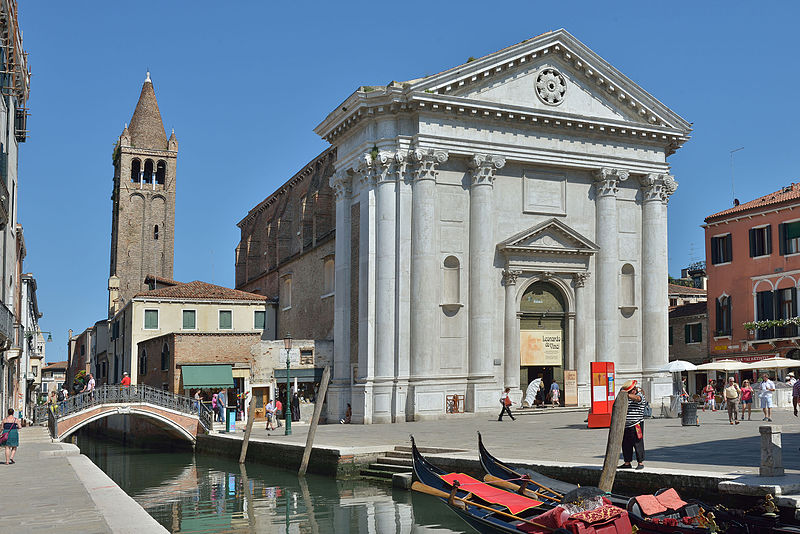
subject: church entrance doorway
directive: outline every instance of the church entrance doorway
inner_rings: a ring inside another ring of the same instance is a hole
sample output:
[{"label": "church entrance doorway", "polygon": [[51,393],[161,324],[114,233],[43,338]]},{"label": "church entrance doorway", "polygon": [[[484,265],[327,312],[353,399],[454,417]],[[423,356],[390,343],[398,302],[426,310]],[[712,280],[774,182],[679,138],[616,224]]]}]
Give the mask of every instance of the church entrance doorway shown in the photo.
[{"label": "church entrance doorway", "polygon": [[563,406],[564,398],[564,370],[566,366],[565,353],[565,333],[566,307],[564,297],[556,286],[548,282],[538,281],[530,285],[523,295],[520,306],[520,389],[527,393],[530,383],[541,378],[541,383],[535,404],[548,403],[553,401],[547,397],[552,385],[555,381],[560,389],[559,402]]}]

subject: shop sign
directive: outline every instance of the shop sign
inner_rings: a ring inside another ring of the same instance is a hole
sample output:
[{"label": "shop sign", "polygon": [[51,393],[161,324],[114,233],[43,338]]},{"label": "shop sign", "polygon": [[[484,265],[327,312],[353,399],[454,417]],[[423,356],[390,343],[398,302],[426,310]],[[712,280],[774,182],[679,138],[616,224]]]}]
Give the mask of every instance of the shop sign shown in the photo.
[{"label": "shop sign", "polygon": [[714,350],[720,351],[724,350],[728,350],[728,346],[726,345],[719,345],[714,347]]},{"label": "shop sign", "polygon": [[521,338],[521,365],[526,366],[562,366],[562,342],[563,332],[560,330],[523,330],[520,332]]}]

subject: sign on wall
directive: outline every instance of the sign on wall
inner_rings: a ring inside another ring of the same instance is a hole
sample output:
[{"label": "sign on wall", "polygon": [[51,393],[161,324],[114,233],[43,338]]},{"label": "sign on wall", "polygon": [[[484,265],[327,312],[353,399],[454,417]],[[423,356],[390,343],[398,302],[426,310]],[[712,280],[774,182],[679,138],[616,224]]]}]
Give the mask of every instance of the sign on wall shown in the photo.
[{"label": "sign on wall", "polygon": [[562,366],[562,342],[563,332],[560,330],[523,330],[520,332],[521,338],[521,365],[526,366]]},{"label": "sign on wall", "polygon": [[564,406],[578,406],[578,401],[577,370],[564,370]]}]

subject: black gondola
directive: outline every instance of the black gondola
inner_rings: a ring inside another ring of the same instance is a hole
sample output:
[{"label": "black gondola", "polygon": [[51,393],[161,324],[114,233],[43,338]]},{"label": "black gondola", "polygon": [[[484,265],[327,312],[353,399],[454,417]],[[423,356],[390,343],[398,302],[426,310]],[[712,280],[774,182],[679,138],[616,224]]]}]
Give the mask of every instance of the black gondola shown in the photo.
[{"label": "black gondola", "polygon": [[[412,436],[412,451],[414,472],[417,480],[427,487],[455,498],[453,503],[447,496],[441,496],[440,500],[446,504],[461,518],[481,533],[521,533],[518,527],[552,507],[545,504],[528,509],[516,515],[517,521],[507,516],[506,509],[501,505],[482,500],[478,497],[471,496],[470,492],[460,489],[454,489],[452,485],[443,479],[448,473],[427,461],[418,450]],[[456,503],[464,502],[463,508]],[[470,498],[467,502],[457,500]]]}]

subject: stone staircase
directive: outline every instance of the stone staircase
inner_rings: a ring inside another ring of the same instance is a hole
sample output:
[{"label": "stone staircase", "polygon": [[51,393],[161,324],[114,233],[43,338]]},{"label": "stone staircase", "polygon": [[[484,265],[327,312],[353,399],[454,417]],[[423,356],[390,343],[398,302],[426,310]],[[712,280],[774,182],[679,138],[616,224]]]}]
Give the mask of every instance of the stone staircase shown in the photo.
[{"label": "stone staircase", "polygon": [[[392,483],[392,480],[395,474],[399,474],[411,476],[413,472],[413,464],[412,451],[410,446],[396,446],[393,451],[388,451],[384,456],[379,458],[376,462],[369,464],[368,468],[360,471],[361,476],[366,479],[388,483]],[[418,450],[424,454],[438,454],[445,453],[466,452],[461,449],[435,448],[428,447],[419,447]]]}]

